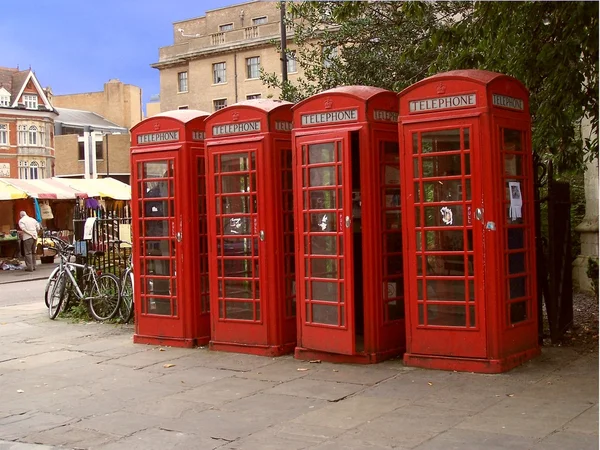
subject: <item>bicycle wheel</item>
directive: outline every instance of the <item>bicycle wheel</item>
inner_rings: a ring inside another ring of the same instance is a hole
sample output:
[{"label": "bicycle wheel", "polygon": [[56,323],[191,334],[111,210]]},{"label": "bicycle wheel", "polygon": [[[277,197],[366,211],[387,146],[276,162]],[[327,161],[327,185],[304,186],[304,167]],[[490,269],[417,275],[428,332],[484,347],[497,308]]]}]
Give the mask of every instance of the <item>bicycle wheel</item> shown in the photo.
[{"label": "bicycle wheel", "polygon": [[131,319],[133,312],[133,272],[127,272],[121,282],[121,286],[119,308],[119,315],[123,323],[128,323]]},{"label": "bicycle wheel", "polygon": [[60,273],[60,267],[56,267],[52,272],[49,277],[46,284],[45,288],[44,297],[46,307],[49,307],[49,301],[50,295],[57,280]]},{"label": "bicycle wheel", "polygon": [[107,320],[115,316],[118,311],[120,298],[119,281],[115,275],[106,273],[100,276],[97,281],[97,289],[95,285],[91,288],[91,295],[89,299],[89,309],[92,316],[95,320],[100,321]]},{"label": "bicycle wheel", "polygon": [[56,318],[61,309],[62,304],[67,280],[67,276],[65,272],[59,272],[56,282],[55,282],[50,295],[48,308],[49,318],[53,320]]}]

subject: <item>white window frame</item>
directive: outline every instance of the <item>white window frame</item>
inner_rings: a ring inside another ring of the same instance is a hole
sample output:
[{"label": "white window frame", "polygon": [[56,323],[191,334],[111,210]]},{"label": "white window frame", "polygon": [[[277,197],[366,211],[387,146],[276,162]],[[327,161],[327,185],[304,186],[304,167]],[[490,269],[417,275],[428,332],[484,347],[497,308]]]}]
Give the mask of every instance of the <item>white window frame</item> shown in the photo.
[{"label": "white window frame", "polygon": [[2,123],[0,123],[0,145],[7,146],[9,145],[9,128],[8,124]]},{"label": "white window frame", "polygon": [[246,100],[259,99],[263,98],[261,93],[256,93],[254,94],[247,94],[246,96]]},{"label": "white window frame", "polygon": [[297,67],[296,50],[290,50],[286,55],[286,61],[287,73],[297,73]]},{"label": "white window frame", "polygon": [[219,32],[225,32],[232,31],[234,28],[234,23],[232,22],[220,25],[219,26]]},{"label": "white window frame", "polygon": [[252,26],[256,26],[266,24],[268,23],[268,17],[266,16],[258,16],[260,17],[252,18]]},{"label": "white window frame", "polygon": [[[252,57],[246,58],[246,79],[258,79],[260,76],[260,56],[256,56]],[[254,69],[256,72],[256,76],[252,76],[250,75],[254,75]]]},{"label": "white window frame", "polygon": [[188,92],[189,87],[188,84],[188,71],[181,71],[183,72],[178,72],[177,77],[177,83],[178,93],[184,93]]},{"label": "white window frame", "polygon": [[0,95],[0,107],[6,107],[10,106],[10,95]]},{"label": "white window frame", "polygon": [[[213,84],[223,84],[227,83],[227,79],[226,62],[218,62],[220,63],[216,63],[212,64],[213,74]],[[221,81],[218,81],[219,77],[218,76],[219,73],[221,73]],[[222,69],[221,69],[217,67],[221,65],[222,65]]]},{"label": "white window frame", "polygon": [[19,125],[18,128],[18,145],[21,146],[25,146],[27,145],[27,141],[28,135],[27,126],[23,125]]},{"label": "white window frame", "polygon": [[38,109],[38,97],[37,95],[29,94],[23,94],[22,99],[26,109]]},{"label": "white window frame", "polygon": [[28,130],[28,145],[31,146],[37,146],[38,144],[38,130],[36,126],[30,126]]},{"label": "white window frame", "polygon": [[[213,99],[213,109],[215,112],[226,107],[227,107],[227,98],[220,98],[218,99]],[[224,106],[217,107],[217,102],[224,102],[223,105]]]},{"label": "white window frame", "polygon": [[29,164],[29,179],[37,179],[42,178],[39,176],[41,172],[41,168],[37,161],[30,161]]}]

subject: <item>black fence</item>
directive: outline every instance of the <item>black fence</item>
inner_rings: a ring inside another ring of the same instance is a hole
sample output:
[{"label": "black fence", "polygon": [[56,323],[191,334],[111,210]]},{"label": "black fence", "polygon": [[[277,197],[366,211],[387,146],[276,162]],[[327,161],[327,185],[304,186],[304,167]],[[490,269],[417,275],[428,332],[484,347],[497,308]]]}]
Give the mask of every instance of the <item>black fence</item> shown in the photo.
[{"label": "black fence", "polygon": [[[123,240],[131,242],[131,225],[132,221],[129,206],[110,208],[100,206],[94,209],[76,205],[74,211],[73,222],[75,253],[80,259],[86,259],[104,272],[113,273],[119,277],[124,269],[125,264],[131,253],[131,247],[127,245],[116,245],[115,241]],[[89,218],[96,218],[91,232],[91,239],[84,239],[84,232]],[[96,254],[91,261],[90,251],[102,252],[102,254]]]}]

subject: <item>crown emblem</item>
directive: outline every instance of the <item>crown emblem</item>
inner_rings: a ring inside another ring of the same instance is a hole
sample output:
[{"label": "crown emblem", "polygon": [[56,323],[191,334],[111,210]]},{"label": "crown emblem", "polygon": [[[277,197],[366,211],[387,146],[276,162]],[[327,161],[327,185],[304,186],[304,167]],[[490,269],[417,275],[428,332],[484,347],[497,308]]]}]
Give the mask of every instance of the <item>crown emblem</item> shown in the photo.
[{"label": "crown emblem", "polygon": [[153,129],[154,127],[154,131],[158,131],[160,128],[160,123],[156,122],[158,123],[155,123]]},{"label": "crown emblem", "polygon": [[235,122],[239,120],[239,114],[238,112],[234,112],[232,115],[232,120]]},{"label": "crown emblem", "polygon": [[437,87],[437,93],[440,94],[445,94],[446,91],[446,87],[443,83],[439,83]]},{"label": "crown emblem", "polygon": [[331,99],[331,98],[328,97],[325,101],[324,103],[325,109],[331,109],[333,102]]}]

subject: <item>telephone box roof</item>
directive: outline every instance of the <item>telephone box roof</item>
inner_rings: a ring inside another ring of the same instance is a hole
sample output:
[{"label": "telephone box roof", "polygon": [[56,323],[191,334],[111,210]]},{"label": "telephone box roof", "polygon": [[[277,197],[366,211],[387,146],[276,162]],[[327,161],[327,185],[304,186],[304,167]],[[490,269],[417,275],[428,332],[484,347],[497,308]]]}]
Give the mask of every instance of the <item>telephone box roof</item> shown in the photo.
[{"label": "telephone box roof", "polygon": [[185,109],[183,110],[173,110],[164,112],[150,117],[150,118],[159,117],[166,117],[174,119],[180,122],[185,123],[189,122],[194,119],[201,117],[210,115],[211,113],[205,111],[190,109]]},{"label": "telephone box roof", "polygon": [[250,100],[245,100],[241,101],[222,109],[229,109],[241,106],[247,106],[252,107],[263,110],[266,112],[270,112],[276,108],[285,105],[292,105],[292,103],[287,101],[275,99],[252,99]]}]

